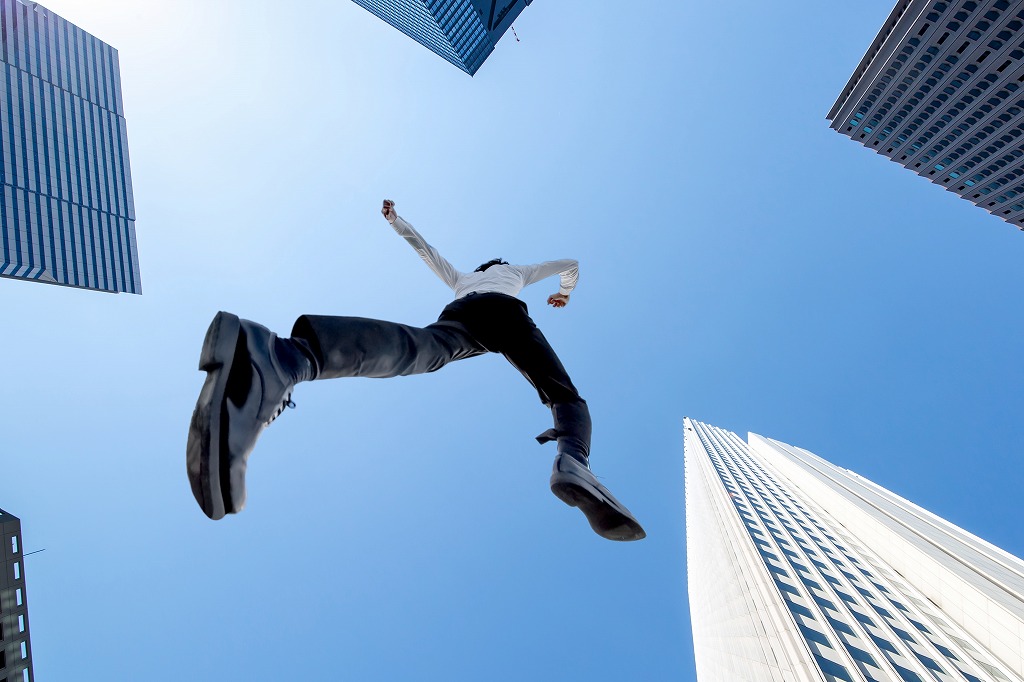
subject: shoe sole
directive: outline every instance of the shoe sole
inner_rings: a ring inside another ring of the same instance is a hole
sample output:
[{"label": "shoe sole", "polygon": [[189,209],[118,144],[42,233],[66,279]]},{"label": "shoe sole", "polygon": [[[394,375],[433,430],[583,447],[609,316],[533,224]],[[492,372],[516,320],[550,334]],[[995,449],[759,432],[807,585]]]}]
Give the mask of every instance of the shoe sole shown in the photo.
[{"label": "shoe sole", "polygon": [[225,312],[218,312],[208,328],[200,356],[199,369],[208,373],[191,419],[187,447],[187,471],[194,496],[205,514],[214,521],[234,511],[231,502],[228,449],[226,442],[226,428],[227,420],[225,398],[227,385],[240,334],[239,317]]},{"label": "shoe sole", "polygon": [[647,534],[636,520],[613,504],[602,492],[578,477],[563,471],[558,481],[552,480],[551,489],[555,496],[569,506],[580,508],[594,531],[600,536],[613,541],[632,541],[644,539]]}]

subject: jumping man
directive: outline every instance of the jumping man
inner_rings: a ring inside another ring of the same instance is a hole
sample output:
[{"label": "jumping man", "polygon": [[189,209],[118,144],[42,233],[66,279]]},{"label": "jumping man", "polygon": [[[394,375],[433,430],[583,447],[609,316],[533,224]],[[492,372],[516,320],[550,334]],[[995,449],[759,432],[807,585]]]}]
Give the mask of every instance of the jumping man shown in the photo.
[{"label": "jumping man", "polygon": [[246,500],[245,477],[248,457],[261,433],[291,402],[293,387],[299,382],[342,377],[393,377],[436,371],[450,362],[491,352],[501,353],[535,387],[543,404],[551,409],[555,426],[536,438],[541,443],[557,441],[557,452],[550,481],[551,491],[566,504],[580,508],[597,534],[615,541],[639,540],[647,535],[638,522],[594,476],[589,467],[591,424],[589,411],[552,348],[528,315],[527,306],[515,296],[526,286],[556,274],[560,276],[560,289],[546,301],[556,309],[566,306],[578,278],[578,261],[567,259],[526,266],[512,265],[495,258],[468,274],[457,270],[407,222],[395,213],[394,202],[385,199],[381,214],[455,293],[455,300],[444,308],[437,322],[421,328],[365,318],[304,315],[296,320],[289,338],[281,338],[263,326],[219,311],[208,329],[201,352],[199,369],[208,372],[191,421],[187,446],[187,471],[196,500],[211,520],[241,511]]}]

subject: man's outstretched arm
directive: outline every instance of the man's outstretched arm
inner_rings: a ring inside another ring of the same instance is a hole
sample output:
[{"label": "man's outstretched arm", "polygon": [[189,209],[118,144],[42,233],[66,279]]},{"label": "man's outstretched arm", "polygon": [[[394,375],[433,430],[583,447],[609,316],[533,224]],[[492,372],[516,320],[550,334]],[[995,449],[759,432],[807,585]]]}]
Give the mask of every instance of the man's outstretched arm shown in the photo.
[{"label": "man's outstretched arm", "polygon": [[578,261],[571,259],[563,259],[527,266],[512,266],[520,271],[526,286],[556,274],[560,275],[560,286],[558,292],[548,297],[547,303],[557,308],[561,308],[568,304],[571,292],[575,287],[578,281],[579,273]]},{"label": "man's outstretched arm", "polygon": [[464,274],[457,270],[406,221],[396,213],[394,201],[384,200],[381,212],[397,233],[409,243],[433,272],[439,276],[454,291],[457,281]]}]

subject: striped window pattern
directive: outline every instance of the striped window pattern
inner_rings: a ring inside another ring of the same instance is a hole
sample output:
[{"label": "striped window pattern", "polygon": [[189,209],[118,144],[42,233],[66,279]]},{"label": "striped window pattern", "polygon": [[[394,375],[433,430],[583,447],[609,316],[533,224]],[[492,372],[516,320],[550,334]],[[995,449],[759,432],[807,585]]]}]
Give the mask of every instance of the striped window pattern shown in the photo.
[{"label": "striped window pattern", "polygon": [[0,0],[0,275],[112,292],[142,293],[134,223],[135,217],[117,51],[37,4],[20,0]]},{"label": "striped window pattern", "polygon": [[493,50],[502,32],[490,29],[487,23],[495,16],[516,16],[530,3],[526,0],[491,2],[464,0],[352,0],[357,4],[404,33],[470,75],[474,75]]},{"label": "striped window pattern", "polygon": [[900,581],[879,557],[848,535],[827,511],[776,477],[736,434],[702,423],[690,421],[731,504],[795,622],[823,677],[828,680],[871,680],[899,678],[905,680],[977,680],[986,664],[967,642],[952,636],[950,626],[909,586]]}]

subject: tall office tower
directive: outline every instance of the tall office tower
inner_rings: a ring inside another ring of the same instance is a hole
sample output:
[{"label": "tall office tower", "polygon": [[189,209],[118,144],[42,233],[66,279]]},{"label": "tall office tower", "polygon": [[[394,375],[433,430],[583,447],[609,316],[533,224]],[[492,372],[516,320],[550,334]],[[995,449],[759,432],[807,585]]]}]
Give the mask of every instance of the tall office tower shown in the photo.
[{"label": "tall office tower", "polygon": [[2,142],[0,209],[0,276],[114,292],[141,293],[135,229],[135,218],[117,51],[34,2],[23,0],[0,0],[0,127]]},{"label": "tall office tower", "polygon": [[20,520],[0,509],[0,562],[4,570],[0,578],[0,682],[32,682],[34,678],[30,643],[27,600],[25,586],[21,528]]},{"label": "tall office tower", "polygon": [[1024,230],[1024,93],[1021,89],[1024,78],[1024,3],[1018,0],[899,0],[827,116],[832,128]]},{"label": "tall office tower", "polygon": [[734,433],[688,419],[684,420],[688,583],[698,678],[701,682],[726,681],[938,681],[999,682],[1024,680],[1024,562],[847,469],[837,467],[802,449],[752,434],[746,444]]},{"label": "tall office tower", "polygon": [[498,41],[519,15],[534,0],[352,0],[357,4],[404,33],[470,75],[474,75],[493,50]]}]

